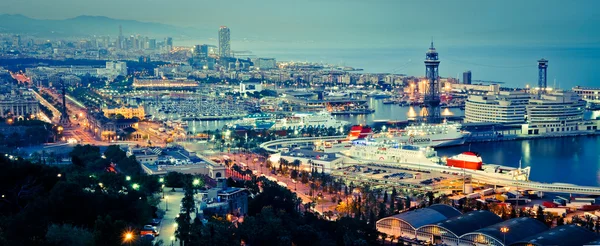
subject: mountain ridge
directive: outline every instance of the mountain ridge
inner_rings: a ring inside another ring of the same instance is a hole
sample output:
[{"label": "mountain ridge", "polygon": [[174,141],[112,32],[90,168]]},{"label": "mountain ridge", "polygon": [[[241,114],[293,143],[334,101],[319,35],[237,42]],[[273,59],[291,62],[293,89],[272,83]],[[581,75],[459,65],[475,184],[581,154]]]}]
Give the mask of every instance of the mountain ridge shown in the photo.
[{"label": "mountain ridge", "polygon": [[119,25],[123,26],[123,36],[136,35],[148,36],[155,38],[163,38],[168,36],[177,37],[184,37],[199,38],[203,37],[202,33],[211,32],[207,29],[184,27],[180,27],[167,24],[152,22],[146,22],[134,20],[118,19],[105,16],[83,15],[65,19],[39,19],[33,18],[20,14],[0,14],[0,32],[20,34],[26,34],[43,37],[48,36],[56,37],[63,36],[118,36],[119,30]]}]

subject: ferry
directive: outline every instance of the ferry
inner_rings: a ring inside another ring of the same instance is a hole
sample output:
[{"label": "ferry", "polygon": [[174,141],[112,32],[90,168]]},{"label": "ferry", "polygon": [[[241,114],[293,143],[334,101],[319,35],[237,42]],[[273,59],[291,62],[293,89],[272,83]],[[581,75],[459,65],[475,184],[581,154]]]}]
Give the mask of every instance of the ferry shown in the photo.
[{"label": "ferry", "polygon": [[234,122],[227,125],[232,128],[237,130],[264,129],[268,129],[272,128],[276,121],[275,120],[276,116],[273,114],[259,113],[251,114],[246,116],[239,120],[234,121]]},{"label": "ferry", "polygon": [[458,174],[464,173],[473,174],[480,174],[489,177],[525,181],[529,180],[530,167],[522,168],[515,168],[492,164],[483,164],[480,157],[475,153],[471,152],[467,152],[448,158],[440,158],[437,153],[433,148],[420,146],[401,144],[389,140],[381,139],[360,138],[352,141],[352,147],[340,153],[358,161],[402,166],[404,165],[417,166],[421,168],[448,172]]},{"label": "ferry", "polygon": [[444,147],[464,144],[466,136],[470,133],[460,130],[461,124],[454,124],[444,123],[442,124],[424,124],[412,126],[408,126],[403,129],[397,129],[391,128],[386,131],[375,134],[370,127],[357,126],[353,126],[348,136],[345,140],[337,141],[331,141],[317,142],[316,151],[332,152],[336,152],[350,148],[352,140],[360,138],[367,138],[379,140],[384,140],[390,143],[428,147]]},{"label": "ferry", "polygon": [[347,121],[338,120],[333,117],[331,113],[324,111],[314,113],[295,113],[291,116],[280,119],[277,119],[275,123],[272,128],[277,130],[284,129],[299,129],[312,127],[313,128],[333,128],[337,129],[345,126],[351,123]]}]

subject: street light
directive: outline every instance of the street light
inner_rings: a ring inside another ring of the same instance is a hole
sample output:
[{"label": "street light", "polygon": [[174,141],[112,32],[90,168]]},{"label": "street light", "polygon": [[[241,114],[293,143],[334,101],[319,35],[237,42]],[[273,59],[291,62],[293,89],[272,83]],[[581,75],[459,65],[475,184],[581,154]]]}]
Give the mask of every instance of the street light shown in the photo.
[{"label": "street light", "polygon": [[132,183],[132,187],[134,190],[138,190],[140,187],[140,185],[136,183],[134,183],[133,185]]},{"label": "street light", "polygon": [[175,236],[172,236],[170,237],[171,241],[171,246],[173,246],[175,240]]},{"label": "street light", "polygon": [[509,229],[508,227],[503,227],[501,228],[500,229],[500,230],[503,234],[503,244],[505,244],[506,237],[506,233],[508,233]]},{"label": "street light", "polygon": [[123,236],[123,242],[126,243],[130,244],[134,237],[133,233],[129,231],[127,231]]},{"label": "street light", "polygon": [[126,181],[130,181],[131,180],[131,176],[126,176]]},{"label": "street light", "polygon": [[170,197],[166,196],[165,197],[165,211],[168,211],[168,198]]}]

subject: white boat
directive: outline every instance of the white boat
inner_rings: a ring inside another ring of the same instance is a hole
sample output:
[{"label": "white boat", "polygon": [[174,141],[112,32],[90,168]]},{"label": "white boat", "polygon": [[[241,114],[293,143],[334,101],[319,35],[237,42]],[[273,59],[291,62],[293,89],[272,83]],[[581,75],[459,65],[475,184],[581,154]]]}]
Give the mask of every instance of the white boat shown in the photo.
[{"label": "white boat", "polygon": [[350,124],[349,122],[335,119],[330,113],[325,111],[314,113],[295,113],[291,116],[280,119],[277,119],[275,123],[272,128],[277,130],[282,129],[299,129],[312,127],[313,128],[339,128]]}]

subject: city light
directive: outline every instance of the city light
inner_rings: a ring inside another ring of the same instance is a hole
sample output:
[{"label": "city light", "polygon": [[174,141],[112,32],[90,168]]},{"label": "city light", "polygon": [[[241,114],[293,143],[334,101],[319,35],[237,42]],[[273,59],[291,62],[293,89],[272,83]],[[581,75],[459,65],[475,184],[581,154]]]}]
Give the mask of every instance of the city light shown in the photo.
[{"label": "city light", "polygon": [[139,184],[135,183],[133,185],[132,183],[132,187],[134,190],[138,190],[140,188]]},{"label": "city light", "polygon": [[198,179],[194,179],[193,181],[193,185],[196,186],[200,184],[200,180]]},{"label": "city light", "polygon": [[128,231],[123,234],[123,241],[124,243],[128,243],[132,241],[134,239],[134,235],[133,232],[129,231]]},{"label": "city light", "polygon": [[[159,178],[159,182],[162,183],[164,182],[164,178]],[[164,188],[164,185],[163,186]]]},{"label": "city light", "polygon": [[131,176],[126,176],[126,181],[131,181]]}]

